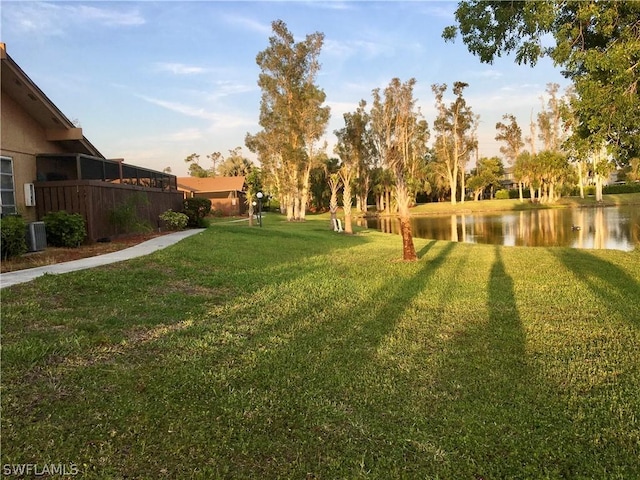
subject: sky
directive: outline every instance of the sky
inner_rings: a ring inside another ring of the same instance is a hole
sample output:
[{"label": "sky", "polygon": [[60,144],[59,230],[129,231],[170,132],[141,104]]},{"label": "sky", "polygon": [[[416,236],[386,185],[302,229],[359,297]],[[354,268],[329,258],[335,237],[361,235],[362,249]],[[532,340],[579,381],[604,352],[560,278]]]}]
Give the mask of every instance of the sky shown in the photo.
[{"label": "sky", "polygon": [[330,157],[335,143],[334,131],[344,126],[343,113],[355,111],[361,98],[371,104],[373,88],[384,89],[395,76],[403,82],[415,77],[414,96],[425,119],[432,127],[435,113],[432,83],[449,85],[445,100],[453,101],[452,86],[458,80],[469,84],[463,95],[475,114],[481,115],[478,132],[480,156],[500,155],[495,126],[504,114],[514,114],[526,136],[531,115],[540,111],[547,83],[559,83],[562,91],[569,84],[550,60],[544,59],[535,66],[517,65],[509,55],[491,64],[483,64],[467,50],[460,38],[453,43],[442,40],[442,28],[455,23],[456,2],[420,1],[160,1],[156,2],[98,1],[0,1],[0,39],[13,59],[67,117],[81,127],[86,138],[107,158],[124,158],[127,163],[158,170],[168,167],[178,176],[189,175],[185,157],[196,152],[204,169],[212,166],[206,155],[219,151],[225,156],[238,146],[247,158],[257,161],[244,145],[245,134],[259,132],[260,91],[257,82],[260,71],[255,61],[256,55],[268,47],[272,21],[283,20],[298,42],[316,31],[324,34],[317,85],[324,90],[332,116],[325,136]]}]

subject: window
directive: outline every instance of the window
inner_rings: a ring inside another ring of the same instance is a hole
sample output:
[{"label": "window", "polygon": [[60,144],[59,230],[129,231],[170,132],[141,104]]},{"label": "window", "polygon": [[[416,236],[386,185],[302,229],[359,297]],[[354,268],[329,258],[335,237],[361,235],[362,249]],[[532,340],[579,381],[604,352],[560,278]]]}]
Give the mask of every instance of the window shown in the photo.
[{"label": "window", "polygon": [[0,214],[13,214],[17,213],[16,206],[15,197],[13,176],[12,159],[9,157],[0,157]]}]

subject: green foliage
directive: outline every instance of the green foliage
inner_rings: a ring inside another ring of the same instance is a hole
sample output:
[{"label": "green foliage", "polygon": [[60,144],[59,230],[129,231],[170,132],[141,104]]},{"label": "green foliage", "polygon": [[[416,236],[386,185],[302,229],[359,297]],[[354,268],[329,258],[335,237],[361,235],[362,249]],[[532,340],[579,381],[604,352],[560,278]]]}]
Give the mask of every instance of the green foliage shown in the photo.
[{"label": "green foliage", "polygon": [[6,259],[12,257],[21,255],[27,251],[26,236],[26,224],[22,217],[15,215],[7,216],[0,219],[1,242],[0,249],[2,259]]},{"label": "green foliage", "polygon": [[206,227],[204,220],[205,217],[211,213],[211,200],[201,197],[192,197],[184,200],[183,204],[184,212],[188,217],[188,226],[193,227],[202,228]]},{"label": "green foliage", "polygon": [[631,183],[608,185],[603,187],[603,194],[618,194],[633,193],[640,192],[640,183],[636,182]]},{"label": "green foliage", "polygon": [[[480,0],[461,1],[455,13],[457,25],[444,28],[443,37],[447,40],[453,40],[459,31],[469,51],[478,56],[482,62],[490,63],[504,54],[514,52],[516,62],[534,65],[541,57],[548,56],[563,70],[563,75],[572,81],[576,94],[572,104],[575,120],[571,143],[578,144],[585,140],[593,150],[606,143],[625,163],[640,151],[640,137],[636,126],[640,124],[640,108],[638,56],[640,52],[640,32],[637,21],[640,16],[640,2],[557,1],[491,2]],[[542,45],[552,37],[554,41],[549,45]]]},{"label": "green foliage", "polygon": [[138,215],[138,208],[143,207],[149,204],[148,196],[143,193],[136,193],[128,198],[124,203],[109,212],[109,221],[115,226],[118,233],[121,234],[150,232],[152,228],[148,221],[141,219]]},{"label": "green foliage", "polygon": [[78,247],[84,240],[86,236],[86,227],[84,218],[80,214],[76,213],[71,214],[63,210],[55,212],[49,212],[43,219],[46,230],[47,242],[53,246],[73,248]]},{"label": "green foliage", "polygon": [[495,192],[495,198],[499,200],[505,199],[509,199],[510,198],[510,194],[508,190],[502,189]]},{"label": "green foliage", "polygon": [[171,230],[181,230],[185,229],[188,223],[189,218],[186,214],[179,212],[175,212],[170,209],[160,214],[159,218],[166,223],[168,228]]}]

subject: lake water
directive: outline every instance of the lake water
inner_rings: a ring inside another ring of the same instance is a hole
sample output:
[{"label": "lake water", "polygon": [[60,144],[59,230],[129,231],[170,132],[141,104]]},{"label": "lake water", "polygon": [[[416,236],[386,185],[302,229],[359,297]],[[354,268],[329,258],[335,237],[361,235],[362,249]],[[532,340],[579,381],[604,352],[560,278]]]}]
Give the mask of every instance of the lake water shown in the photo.
[{"label": "lake water", "polygon": [[[633,250],[640,236],[640,206],[623,206],[621,207],[606,207],[532,210],[515,212],[465,214],[412,217],[413,235],[418,238],[444,240],[471,243],[493,244],[509,246],[564,246],[586,249],[616,249],[626,251]],[[397,218],[371,218],[358,220],[356,224],[388,233],[399,234],[399,222]]]}]

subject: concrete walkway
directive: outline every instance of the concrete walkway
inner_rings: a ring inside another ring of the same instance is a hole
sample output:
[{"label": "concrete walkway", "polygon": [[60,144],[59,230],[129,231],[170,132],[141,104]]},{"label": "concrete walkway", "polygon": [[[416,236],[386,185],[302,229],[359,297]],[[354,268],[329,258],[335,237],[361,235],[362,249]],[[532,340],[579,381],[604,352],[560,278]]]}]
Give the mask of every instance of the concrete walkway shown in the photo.
[{"label": "concrete walkway", "polygon": [[81,270],[123,261],[149,254],[174,244],[185,238],[194,235],[203,231],[205,229],[190,229],[156,237],[134,246],[118,251],[102,255],[61,263],[39,267],[0,274],[0,289],[14,285],[30,281],[45,274],[59,274]]}]

